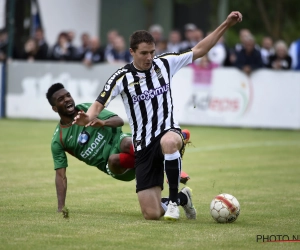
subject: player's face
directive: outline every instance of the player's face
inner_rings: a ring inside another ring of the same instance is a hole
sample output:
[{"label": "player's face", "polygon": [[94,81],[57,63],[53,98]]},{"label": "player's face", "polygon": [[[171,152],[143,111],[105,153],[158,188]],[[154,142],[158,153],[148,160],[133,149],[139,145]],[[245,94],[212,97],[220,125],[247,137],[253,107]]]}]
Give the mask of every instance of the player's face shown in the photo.
[{"label": "player's face", "polygon": [[75,112],[75,103],[70,93],[65,89],[61,89],[56,92],[52,96],[55,106],[53,106],[53,110],[61,115],[70,116],[74,114]]},{"label": "player's face", "polygon": [[141,71],[147,70],[151,67],[153,58],[155,54],[155,44],[153,43],[150,44],[146,43],[141,43],[137,46],[139,47],[134,51],[130,48],[130,52],[133,58],[133,60],[134,66],[139,70],[143,70]]}]

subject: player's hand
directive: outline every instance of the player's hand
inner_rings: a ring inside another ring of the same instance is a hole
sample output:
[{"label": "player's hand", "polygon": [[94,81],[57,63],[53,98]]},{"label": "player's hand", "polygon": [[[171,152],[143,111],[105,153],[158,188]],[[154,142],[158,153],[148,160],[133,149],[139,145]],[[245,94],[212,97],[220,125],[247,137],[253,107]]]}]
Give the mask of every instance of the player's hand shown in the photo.
[{"label": "player's hand", "polygon": [[241,13],[237,11],[234,11],[230,13],[227,18],[226,21],[228,23],[229,27],[235,25],[237,23],[242,21],[242,15]]},{"label": "player's hand", "polygon": [[67,218],[65,219],[69,218],[69,209],[68,208],[64,206],[62,210],[63,218]]},{"label": "player's hand", "polygon": [[62,213],[64,219],[65,218],[69,218],[69,210],[65,205],[63,208],[59,208],[57,211],[58,213]]},{"label": "player's hand", "polygon": [[74,117],[74,122],[73,120],[72,124],[76,124],[80,126],[84,126],[88,124],[90,121],[90,119],[88,115],[83,111],[79,111],[77,115],[77,116]]},{"label": "player's hand", "polygon": [[96,117],[93,121],[89,122],[86,126],[99,127],[104,127],[105,125],[105,121],[101,120],[97,118]]}]

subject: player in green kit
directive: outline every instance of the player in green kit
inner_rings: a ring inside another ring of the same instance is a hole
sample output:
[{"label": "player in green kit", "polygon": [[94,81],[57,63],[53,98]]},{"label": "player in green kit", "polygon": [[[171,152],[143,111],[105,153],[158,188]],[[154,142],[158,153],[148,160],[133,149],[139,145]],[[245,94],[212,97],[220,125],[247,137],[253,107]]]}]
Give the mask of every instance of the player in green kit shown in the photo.
[{"label": "player in green kit", "polygon": [[[112,127],[105,126],[98,129],[78,126],[74,126],[58,124],[54,133],[51,146],[54,161],[55,169],[57,169],[67,165],[67,159],[65,156],[65,151],[82,161],[91,166],[95,166],[102,171],[112,176],[117,179],[125,181],[131,181],[134,177],[134,171],[131,171],[130,174],[123,174],[113,173],[108,166],[109,158],[115,156],[112,154],[118,154],[122,151],[120,147],[123,139],[130,138],[125,147],[127,146],[129,152],[130,148],[131,134],[126,134],[122,133],[121,127],[114,127],[117,126],[122,126],[122,120],[116,116],[115,123],[111,125]],[[113,121],[109,118],[115,117],[115,114],[107,110],[105,110],[104,114],[98,118],[102,120],[107,121]],[[80,104],[75,106],[76,109],[81,110],[87,110],[91,104],[85,103],[87,104]],[[116,171],[119,172],[125,172],[125,167]]]},{"label": "player in green kit", "polygon": [[[80,111],[86,112],[91,104],[87,103],[76,105],[70,93],[64,87],[62,83],[56,83],[49,88],[46,96],[53,110],[59,114],[60,121],[56,127],[52,139],[51,148],[54,164],[54,168],[56,171],[56,177],[55,179],[58,203],[58,212],[61,212],[65,204],[67,185],[66,169],[68,166],[68,162],[66,152],[89,165],[96,167],[100,170],[116,179],[124,181],[130,181],[135,178],[134,159],[134,150],[133,148],[131,134],[123,133],[120,127],[124,125],[123,120],[115,114],[105,109],[101,113],[93,122],[93,126],[83,127],[85,126],[72,125],[73,119]],[[180,182],[184,184],[189,180],[189,176],[182,170]],[[190,136],[187,130],[188,134],[186,140],[186,144]],[[163,202],[167,199],[163,198]]]},{"label": "player in green kit", "polygon": [[91,104],[84,104],[76,105],[70,93],[64,87],[61,83],[56,83],[49,88],[46,96],[52,108],[60,117],[60,121],[54,132],[51,144],[51,148],[56,174],[55,180],[58,200],[58,211],[61,211],[65,204],[67,185],[66,169],[68,165],[67,157],[65,151],[82,161],[91,166],[95,166],[100,170],[116,179],[124,181],[130,181],[135,178],[134,161],[134,153],[132,145],[131,134],[127,134],[122,132],[121,128],[124,124],[123,120],[115,114],[107,110],[96,119],[92,127],[85,127],[72,124],[73,119],[77,114],[79,110],[87,111]]}]

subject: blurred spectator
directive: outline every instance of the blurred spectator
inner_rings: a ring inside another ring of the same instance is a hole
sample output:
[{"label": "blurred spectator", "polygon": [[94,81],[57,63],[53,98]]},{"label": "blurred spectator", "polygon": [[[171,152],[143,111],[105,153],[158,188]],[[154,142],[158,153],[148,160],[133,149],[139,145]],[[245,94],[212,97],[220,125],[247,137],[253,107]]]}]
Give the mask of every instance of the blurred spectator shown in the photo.
[{"label": "blurred spectator", "polygon": [[226,52],[226,56],[224,61],[223,64],[224,67],[229,67],[234,66],[234,65],[236,58],[234,49],[228,47],[228,46],[224,41],[223,44],[225,48]]},{"label": "blurred spectator", "polygon": [[78,49],[74,44],[75,32],[73,31],[69,31],[67,32],[69,45],[70,48],[73,52],[73,56],[71,57],[74,57],[70,60],[79,60],[78,55]]},{"label": "blurred spectator", "polygon": [[268,67],[269,63],[269,57],[274,54],[273,41],[271,37],[266,36],[264,37],[263,37],[260,51],[261,53],[263,63],[265,67]]},{"label": "blurred spectator", "polygon": [[185,39],[182,43],[180,51],[181,52],[185,51],[192,48],[193,47],[201,40],[201,31],[197,28],[195,24],[190,23],[185,25],[184,39]]},{"label": "blurred spectator", "polygon": [[240,69],[245,73],[249,75],[255,70],[260,68],[263,67],[261,55],[259,50],[255,48],[255,41],[253,36],[251,35],[245,37],[243,43],[244,41],[243,48],[239,51],[237,52],[235,66]]},{"label": "blurred spectator", "polygon": [[156,55],[161,55],[161,54],[169,52],[167,48],[168,44],[168,40],[163,39],[159,41],[158,40],[156,47]]},{"label": "blurred spectator", "polygon": [[193,41],[196,41],[196,44],[201,41],[204,37],[203,31],[201,29],[197,28],[193,33]]},{"label": "blurred spectator", "polygon": [[37,28],[35,31],[34,37],[37,42],[38,48],[37,54],[35,55],[35,59],[38,60],[47,60],[49,56],[49,47],[46,41],[45,42],[44,32],[41,28]]},{"label": "blurred spectator", "polygon": [[67,33],[65,32],[63,32],[59,34],[58,38],[57,43],[53,46],[51,54],[51,59],[53,60],[66,61],[70,61],[75,59],[76,52],[69,42],[69,37]]},{"label": "blurred spectator", "polygon": [[77,49],[77,56],[75,56],[79,59],[78,60],[82,61],[84,59],[84,55],[85,55],[89,48],[90,41],[90,37],[88,33],[83,33],[81,36],[81,44]]},{"label": "blurred spectator", "polygon": [[107,43],[104,47],[105,53],[105,57],[106,59],[109,54],[110,54],[112,49],[113,49],[113,42],[115,39],[115,38],[119,36],[119,34],[117,30],[110,30],[109,32],[108,30],[107,37]]},{"label": "blurred spectator", "polygon": [[252,35],[249,29],[244,28],[239,31],[239,43],[235,44],[234,49],[230,51],[230,58],[229,58],[231,65],[234,65],[236,62],[236,54],[240,51],[241,51],[244,46],[245,41],[246,37],[252,36]]},{"label": "blurred spectator", "polygon": [[3,29],[3,30],[0,31],[0,62],[5,61],[7,57],[8,38],[8,36],[7,31]]},{"label": "blurred spectator", "polygon": [[156,24],[155,24],[151,26],[150,25],[149,32],[153,37],[155,41],[156,44],[163,39],[163,29],[160,25]]},{"label": "blurred spectator", "polygon": [[130,53],[126,46],[126,44],[124,38],[121,36],[119,36],[115,38],[113,42],[113,47],[110,53],[110,54],[107,55],[107,61],[111,63],[115,62],[130,63],[132,60],[131,54]]},{"label": "blurred spectator", "polygon": [[24,59],[28,61],[34,61],[36,58],[38,51],[38,45],[37,41],[33,38],[30,38],[25,42],[24,47],[21,53],[20,58],[20,59]]},{"label": "blurred spectator", "polygon": [[193,68],[193,81],[196,86],[203,87],[208,87],[211,83],[212,71],[213,69],[218,67],[218,65],[213,62],[210,61],[206,53],[200,60],[196,60],[195,63],[189,65]]},{"label": "blurred spectator", "polygon": [[[222,36],[218,41],[215,46],[212,47],[210,51],[209,51],[207,55],[210,62],[211,62],[220,66],[223,66],[227,56],[227,53],[226,48],[224,43],[224,39]],[[212,32],[208,32],[208,34],[206,35],[208,35]]]},{"label": "blurred spectator", "polygon": [[96,63],[101,63],[105,61],[104,49],[101,46],[100,41],[98,37],[94,37],[90,39],[90,43],[89,48],[86,53],[84,59],[83,63],[87,66],[91,66]]},{"label": "blurred spectator", "polygon": [[291,43],[289,50],[289,55],[291,56],[292,60],[292,69],[299,70],[300,70],[300,37],[299,39]]},{"label": "blurred spectator", "polygon": [[243,28],[245,29],[241,29],[239,32],[239,37],[240,43],[237,43],[235,46],[235,51],[237,52],[242,51],[240,50],[244,47],[245,39],[246,41],[247,37],[252,36],[252,34],[249,29]]},{"label": "blurred spectator", "polygon": [[275,43],[275,54],[270,56],[269,58],[269,62],[268,67],[274,69],[278,70],[282,69],[283,70],[287,70],[291,68],[292,59],[291,56],[288,55],[288,48],[285,42],[281,40],[280,40]]},{"label": "blurred spectator", "polygon": [[180,51],[181,45],[181,36],[180,32],[176,30],[172,30],[169,35],[169,38],[167,46],[167,51],[170,52],[174,52],[178,53]]},{"label": "blurred spectator", "polygon": [[71,45],[73,45],[74,40],[75,36],[75,32],[73,31],[69,31],[67,32],[68,38],[68,40]]}]

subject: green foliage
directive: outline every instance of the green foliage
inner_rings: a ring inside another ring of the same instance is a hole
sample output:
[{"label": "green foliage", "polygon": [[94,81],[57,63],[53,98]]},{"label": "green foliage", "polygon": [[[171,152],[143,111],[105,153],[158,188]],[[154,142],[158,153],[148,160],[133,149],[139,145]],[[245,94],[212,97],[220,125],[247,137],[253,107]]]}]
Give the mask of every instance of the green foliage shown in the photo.
[{"label": "green foliage", "polygon": [[[187,147],[183,160],[183,169],[191,178],[187,183],[193,190],[193,200],[198,212],[198,219],[194,221],[187,220],[182,209],[180,222],[172,223],[164,221],[147,221],[142,218],[135,191],[135,181],[125,182],[115,180],[92,167],[88,166],[70,156],[67,172],[68,182],[68,189],[66,205],[72,214],[67,221],[57,210],[57,203],[54,179],[55,175],[50,150],[50,141],[57,122],[14,120],[1,119],[0,124],[0,142],[0,163],[1,167],[0,184],[0,219],[1,223],[0,238],[0,249],[46,249],[160,249],[299,249],[299,243],[261,243],[256,241],[256,235],[299,235],[300,221],[299,199],[300,151],[300,131],[196,127],[187,127],[191,132],[192,145]],[[233,194],[241,203],[241,213],[237,221],[231,224],[216,224],[209,215],[209,205],[214,196],[223,192]],[[167,183],[162,195],[167,196]],[[125,126],[124,131],[129,131],[129,127]]]},{"label": "green foliage", "polygon": [[[298,0],[228,0],[228,11],[237,10],[243,14],[243,23],[233,26],[226,36],[226,41],[231,48],[234,44],[239,42],[238,35],[237,35],[240,29],[245,28],[249,29],[255,37],[258,44],[260,44],[263,37],[266,36],[271,36],[275,41],[281,39],[285,41],[288,45],[293,41],[300,37],[299,31],[300,29],[300,19],[298,13],[295,9],[299,2]],[[212,10],[211,27],[215,28],[218,15],[219,2],[223,0],[212,0],[211,2]],[[260,10],[259,5],[263,6],[265,12],[263,14]]]},{"label": "green foliage", "polygon": [[234,48],[235,44],[239,42],[239,36],[237,32],[232,29],[230,29],[226,31],[225,37],[226,45],[230,47],[230,48]]}]

